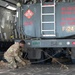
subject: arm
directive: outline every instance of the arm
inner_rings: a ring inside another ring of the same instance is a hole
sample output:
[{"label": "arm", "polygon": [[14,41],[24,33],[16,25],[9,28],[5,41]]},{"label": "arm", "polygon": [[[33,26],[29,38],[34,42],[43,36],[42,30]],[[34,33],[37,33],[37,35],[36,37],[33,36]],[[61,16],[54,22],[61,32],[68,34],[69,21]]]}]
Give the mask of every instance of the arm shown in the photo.
[{"label": "arm", "polygon": [[17,49],[14,54],[16,61],[17,61],[23,65],[25,65],[25,62],[22,60],[20,55],[18,54],[20,53],[19,49]]}]

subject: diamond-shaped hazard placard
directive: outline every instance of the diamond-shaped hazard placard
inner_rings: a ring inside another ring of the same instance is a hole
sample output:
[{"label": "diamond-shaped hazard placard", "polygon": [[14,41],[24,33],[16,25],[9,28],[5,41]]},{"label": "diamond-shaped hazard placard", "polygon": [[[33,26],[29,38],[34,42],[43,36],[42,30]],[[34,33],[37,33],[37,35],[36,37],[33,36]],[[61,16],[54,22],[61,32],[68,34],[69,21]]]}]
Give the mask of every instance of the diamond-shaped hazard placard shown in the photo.
[{"label": "diamond-shaped hazard placard", "polygon": [[29,19],[35,14],[29,9],[25,12],[25,14],[24,15]]}]

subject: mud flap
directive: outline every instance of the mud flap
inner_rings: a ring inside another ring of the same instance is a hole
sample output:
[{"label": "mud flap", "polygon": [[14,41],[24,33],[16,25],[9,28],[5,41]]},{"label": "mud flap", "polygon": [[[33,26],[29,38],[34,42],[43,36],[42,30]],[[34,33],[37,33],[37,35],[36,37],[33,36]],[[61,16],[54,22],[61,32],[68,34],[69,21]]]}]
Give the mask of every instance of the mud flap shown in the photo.
[{"label": "mud flap", "polygon": [[40,59],[41,57],[41,51],[43,50],[39,49],[29,49],[28,52],[28,59]]}]

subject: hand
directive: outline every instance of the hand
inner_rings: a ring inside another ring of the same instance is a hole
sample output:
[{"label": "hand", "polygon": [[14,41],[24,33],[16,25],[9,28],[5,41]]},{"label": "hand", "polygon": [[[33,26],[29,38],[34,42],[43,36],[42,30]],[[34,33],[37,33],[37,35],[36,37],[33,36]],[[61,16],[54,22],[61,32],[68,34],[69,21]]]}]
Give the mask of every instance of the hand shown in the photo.
[{"label": "hand", "polygon": [[24,60],[24,62],[27,64],[25,65],[30,65],[32,63],[28,60]]},{"label": "hand", "polygon": [[22,61],[23,62],[21,62],[24,67],[26,65],[26,63]]},{"label": "hand", "polygon": [[31,65],[31,63],[28,59],[27,61],[27,65]]},{"label": "hand", "polygon": [[52,63],[56,63],[57,61],[57,59],[56,58],[52,58]]}]

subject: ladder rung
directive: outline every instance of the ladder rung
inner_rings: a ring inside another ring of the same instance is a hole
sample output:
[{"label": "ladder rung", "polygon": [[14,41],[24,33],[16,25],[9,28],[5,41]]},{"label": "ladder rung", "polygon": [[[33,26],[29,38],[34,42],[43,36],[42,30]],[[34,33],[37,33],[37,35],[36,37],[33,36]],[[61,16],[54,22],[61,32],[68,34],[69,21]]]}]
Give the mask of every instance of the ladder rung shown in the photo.
[{"label": "ladder rung", "polygon": [[54,23],[54,21],[49,21],[51,22],[41,22],[44,23]]},{"label": "ladder rung", "polygon": [[56,15],[53,13],[42,13],[42,15]]},{"label": "ladder rung", "polygon": [[56,5],[42,5],[42,7],[54,7]]},{"label": "ladder rung", "polygon": [[43,35],[43,37],[55,36],[57,35],[53,34],[51,35]]},{"label": "ladder rung", "polygon": [[44,31],[56,31],[54,30],[41,30]]}]

